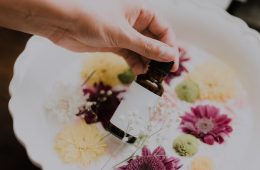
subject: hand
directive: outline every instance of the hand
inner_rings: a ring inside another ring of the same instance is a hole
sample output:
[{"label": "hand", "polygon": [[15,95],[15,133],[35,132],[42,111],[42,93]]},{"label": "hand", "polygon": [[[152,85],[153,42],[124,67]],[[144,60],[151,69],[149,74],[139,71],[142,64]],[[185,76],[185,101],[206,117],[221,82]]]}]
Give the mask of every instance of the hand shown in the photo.
[{"label": "hand", "polygon": [[[48,38],[56,44],[68,49],[79,52],[92,52],[107,51],[114,52],[124,57],[136,74],[142,73],[146,70],[147,64],[151,59],[164,62],[171,61],[176,61],[172,71],[178,70],[178,52],[174,34],[170,26],[165,23],[162,19],[141,0],[53,0],[22,0],[17,0],[16,6],[21,7],[27,2],[26,10],[24,16],[22,17],[24,21],[21,30],[27,32],[41,35]],[[18,29],[22,26],[15,26]]]}]

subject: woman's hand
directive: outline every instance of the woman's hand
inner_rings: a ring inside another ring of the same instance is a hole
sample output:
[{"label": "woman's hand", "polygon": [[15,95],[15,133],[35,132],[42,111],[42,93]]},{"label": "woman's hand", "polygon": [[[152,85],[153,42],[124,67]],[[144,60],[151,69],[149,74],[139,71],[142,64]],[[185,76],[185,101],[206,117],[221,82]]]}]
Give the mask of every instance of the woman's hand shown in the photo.
[{"label": "woman's hand", "polygon": [[107,51],[114,52],[123,56],[130,65],[136,74],[142,73],[145,71],[147,64],[151,59],[164,62],[175,60],[173,71],[177,70],[178,66],[178,52],[174,34],[170,26],[165,23],[157,14],[146,5],[145,1],[139,0],[49,0],[14,0],[10,2],[9,0],[1,0],[0,5],[0,25],[26,32],[43,36],[49,39],[58,45],[71,50],[81,52],[90,52]]}]

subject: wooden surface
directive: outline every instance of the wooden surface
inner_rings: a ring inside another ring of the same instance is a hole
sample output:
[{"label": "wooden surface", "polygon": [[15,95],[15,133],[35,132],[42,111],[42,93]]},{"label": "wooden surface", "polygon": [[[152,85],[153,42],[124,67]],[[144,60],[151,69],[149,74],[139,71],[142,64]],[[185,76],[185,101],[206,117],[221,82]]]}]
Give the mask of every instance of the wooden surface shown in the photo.
[{"label": "wooden surface", "polygon": [[22,51],[26,43],[30,36],[27,34],[21,33],[14,31],[5,29],[0,27],[0,170],[39,170],[39,168],[35,167],[29,160],[25,150],[17,140],[13,132],[13,126],[11,117],[8,110],[8,104],[9,98],[8,88],[12,75],[13,69],[13,65],[17,57]]}]

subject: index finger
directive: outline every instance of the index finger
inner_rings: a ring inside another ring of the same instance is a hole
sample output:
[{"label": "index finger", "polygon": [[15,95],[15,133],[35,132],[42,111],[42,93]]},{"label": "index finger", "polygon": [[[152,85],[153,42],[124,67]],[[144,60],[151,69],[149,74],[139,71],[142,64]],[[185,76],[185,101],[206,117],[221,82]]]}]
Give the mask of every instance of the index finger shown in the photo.
[{"label": "index finger", "polygon": [[159,41],[163,42],[172,47],[176,46],[176,39],[175,35],[171,26],[160,17],[159,18],[158,14],[154,13],[154,15],[148,27],[148,29],[151,33],[155,35]]},{"label": "index finger", "polygon": [[[161,18],[156,14],[154,14],[153,18],[148,27],[148,29],[151,33],[155,35],[159,41],[163,42],[168,45],[176,49],[177,54],[179,55],[178,46],[176,43],[176,37],[171,26],[167,23]],[[172,69],[173,72],[177,71],[179,66],[179,59],[177,58],[175,61],[175,63]],[[178,57],[180,56],[176,56]]]}]

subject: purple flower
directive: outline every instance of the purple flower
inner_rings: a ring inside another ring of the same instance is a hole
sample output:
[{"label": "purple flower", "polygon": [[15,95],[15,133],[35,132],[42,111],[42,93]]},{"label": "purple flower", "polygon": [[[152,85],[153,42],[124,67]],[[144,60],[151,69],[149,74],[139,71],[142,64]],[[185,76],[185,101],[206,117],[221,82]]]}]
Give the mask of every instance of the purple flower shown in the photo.
[{"label": "purple flower", "polygon": [[172,72],[167,75],[167,77],[163,80],[168,84],[169,84],[173,78],[181,76],[183,72],[188,72],[187,68],[182,64],[190,60],[189,56],[188,58],[187,55],[187,51],[185,49],[181,48],[179,48],[180,55],[179,62],[179,67],[177,71],[176,72]]},{"label": "purple flower", "polygon": [[190,113],[185,113],[185,115],[181,117],[181,121],[180,128],[181,128],[183,132],[193,135],[198,138],[203,142],[207,144],[212,145],[216,142],[220,144],[224,143],[224,137],[229,135],[233,130],[231,126],[230,127],[230,122],[233,120],[228,117],[228,116],[224,114],[220,114],[220,113],[219,109],[214,106],[206,105],[199,105],[199,106],[192,108]]},{"label": "purple flower", "polygon": [[179,164],[180,160],[176,158],[172,157],[167,157],[164,148],[159,146],[151,153],[151,152],[145,145],[142,149],[142,155],[130,160],[127,165],[122,166],[117,169],[118,170],[177,170],[182,167]]},{"label": "purple flower", "polygon": [[90,108],[81,108],[78,113],[77,116],[82,116],[88,124],[92,123],[101,122],[104,128],[108,128],[109,122],[119,104],[121,100],[120,96],[118,95],[126,91],[124,90],[113,90],[111,86],[105,85],[101,82],[100,83],[96,83],[95,82],[94,87],[87,87],[83,89],[84,95],[88,96],[87,102],[91,102],[92,104]]},{"label": "purple flower", "polygon": [[91,108],[90,108],[82,107],[84,108],[80,108],[78,113],[75,115],[84,117],[85,120],[87,124],[95,123],[98,122],[98,118],[97,114],[93,112]]}]

